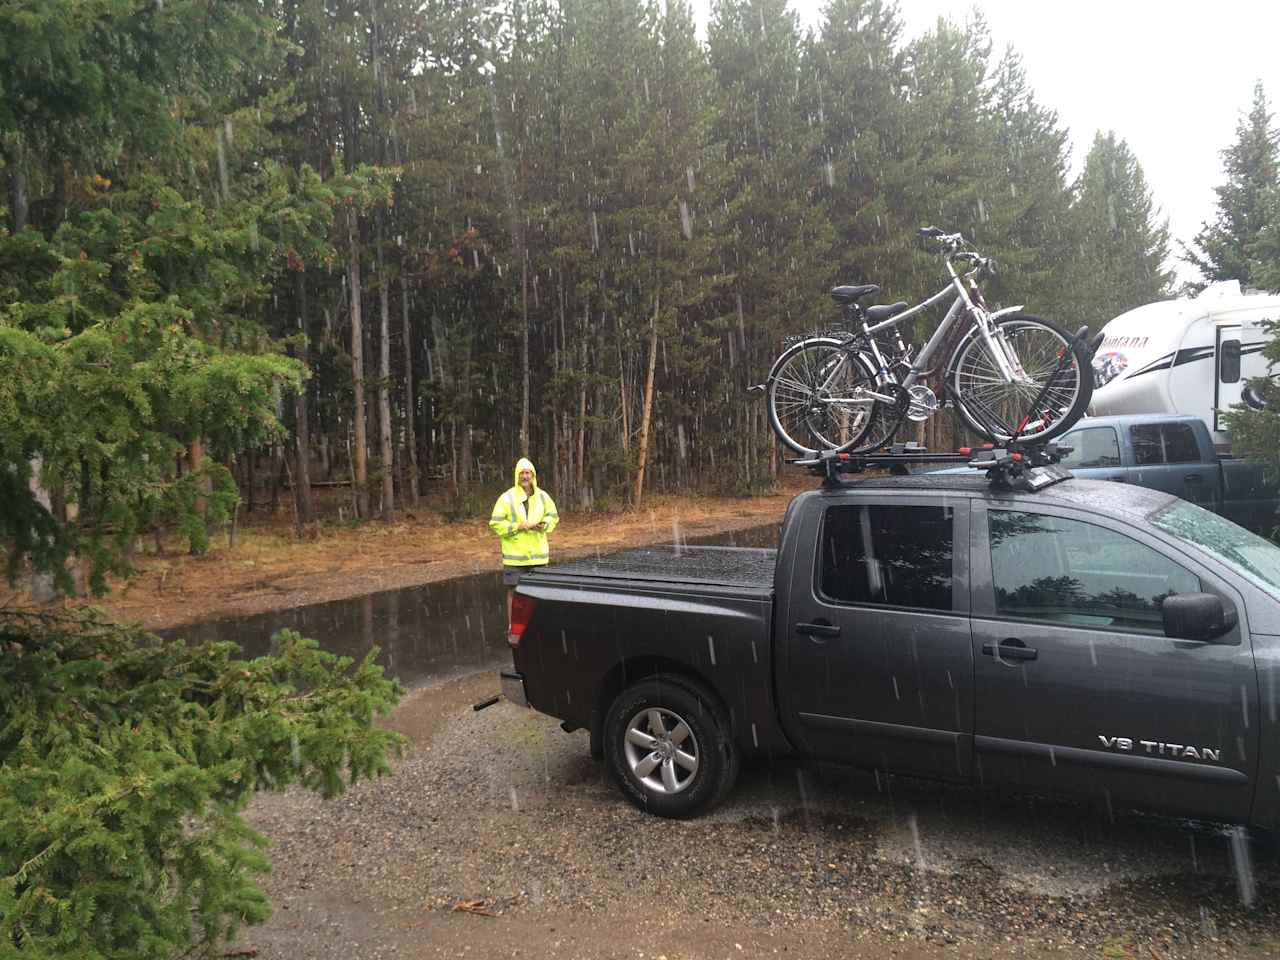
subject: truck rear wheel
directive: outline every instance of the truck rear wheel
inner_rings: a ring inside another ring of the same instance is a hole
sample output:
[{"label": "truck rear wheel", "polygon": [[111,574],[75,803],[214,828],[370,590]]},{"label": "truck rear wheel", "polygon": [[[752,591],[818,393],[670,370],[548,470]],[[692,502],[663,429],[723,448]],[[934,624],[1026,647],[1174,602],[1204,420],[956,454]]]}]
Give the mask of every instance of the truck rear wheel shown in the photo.
[{"label": "truck rear wheel", "polygon": [[728,723],[710,694],[697,683],[683,678],[661,675],[644,680],[624,690],[611,704],[604,726],[604,749],[609,768],[626,796],[642,809],[664,817],[687,818],[707,811],[727,795],[738,775],[738,753],[729,735]]}]

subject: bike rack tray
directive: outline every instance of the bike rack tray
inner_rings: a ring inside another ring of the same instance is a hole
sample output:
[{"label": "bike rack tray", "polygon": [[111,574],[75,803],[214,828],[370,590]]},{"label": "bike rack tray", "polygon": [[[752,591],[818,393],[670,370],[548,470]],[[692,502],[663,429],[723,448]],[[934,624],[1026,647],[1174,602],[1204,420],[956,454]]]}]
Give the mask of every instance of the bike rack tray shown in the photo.
[{"label": "bike rack tray", "polygon": [[1033,492],[1073,476],[1070,471],[1060,465],[1060,459],[1074,449],[1049,441],[1036,443],[1010,443],[999,447],[990,444],[980,448],[962,448],[954,453],[933,453],[916,443],[899,443],[880,451],[861,453],[840,453],[824,450],[816,458],[792,459],[784,462],[807,467],[811,473],[823,477],[824,487],[840,487],[842,475],[862,473],[869,469],[886,469],[893,475],[909,475],[911,464],[950,464],[967,466],[985,472],[992,487]]}]

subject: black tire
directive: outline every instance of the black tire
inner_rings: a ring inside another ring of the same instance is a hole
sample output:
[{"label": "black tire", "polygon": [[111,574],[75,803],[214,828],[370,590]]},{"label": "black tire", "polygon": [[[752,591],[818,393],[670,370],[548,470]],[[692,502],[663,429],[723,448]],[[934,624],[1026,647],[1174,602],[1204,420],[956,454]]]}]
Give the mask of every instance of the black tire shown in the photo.
[{"label": "black tire", "polygon": [[[714,807],[727,795],[738,778],[739,754],[730,736],[728,719],[702,685],[683,677],[658,675],[636,683],[619,694],[611,705],[604,723],[604,754],[610,771],[624,794],[643,811],[670,818],[691,818]],[[695,770],[678,757],[681,752],[696,759]],[[666,737],[655,734],[660,724]]]},{"label": "black tire", "polygon": [[[997,327],[1013,347],[1031,380],[1016,384],[997,383],[993,363],[976,327],[970,330],[958,345],[949,362],[946,384],[961,422],[973,432],[991,441],[1005,442],[1017,431],[1019,440],[1036,441],[1050,440],[1071,428],[1086,411],[1093,393],[1093,376],[1086,344],[1073,342],[1073,337],[1055,323],[1022,313],[997,320]],[[1041,411],[1028,410],[1061,357],[1061,349],[1071,346],[1071,362],[1063,369]]]},{"label": "black tire", "polygon": [[767,406],[771,427],[785,445],[801,455],[812,456],[823,450],[845,451],[857,447],[872,426],[872,406],[834,405],[823,403],[824,396],[874,386],[874,373],[860,356],[844,348],[840,340],[824,337],[814,337],[795,344],[780,355],[771,369],[767,386]]}]

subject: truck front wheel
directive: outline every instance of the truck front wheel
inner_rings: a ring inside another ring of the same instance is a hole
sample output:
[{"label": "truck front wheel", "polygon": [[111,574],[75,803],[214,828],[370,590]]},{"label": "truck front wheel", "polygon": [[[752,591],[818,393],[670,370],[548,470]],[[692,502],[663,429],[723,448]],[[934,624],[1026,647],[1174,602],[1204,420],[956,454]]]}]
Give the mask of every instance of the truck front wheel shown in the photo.
[{"label": "truck front wheel", "polygon": [[709,693],[697,683],[683,678],[656,676],[625,689],[612,703],[605,722],[604,743],[607,764],[625,794],[640,808],[658,815],[677,818],[692,817],[716,805],[729,791],[737,777],[738,755],[728,731],[728,724]]}]

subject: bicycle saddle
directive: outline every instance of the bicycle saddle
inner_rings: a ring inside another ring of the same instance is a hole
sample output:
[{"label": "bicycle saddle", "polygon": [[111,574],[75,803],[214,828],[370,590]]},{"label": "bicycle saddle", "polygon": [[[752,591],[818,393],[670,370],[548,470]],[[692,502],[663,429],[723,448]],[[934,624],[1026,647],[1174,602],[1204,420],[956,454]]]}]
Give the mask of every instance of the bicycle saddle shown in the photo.
[{"label": "bicycle saddle", "polygon": [[903,311],[909,305],[904,301],[900,301],[892,304],[882,305],[876,305],[866,308],[864,312],[868,322],[873,323],[881,322],[890,318]]},{"label": "bicycle saddle", "polygon": [[837,286],[831,290],[831,296],[834,301],[843,305],[849,305],[862,298],[879,292],[880,288],[877,284],[864,284],[860,285],[853,285]]}]

